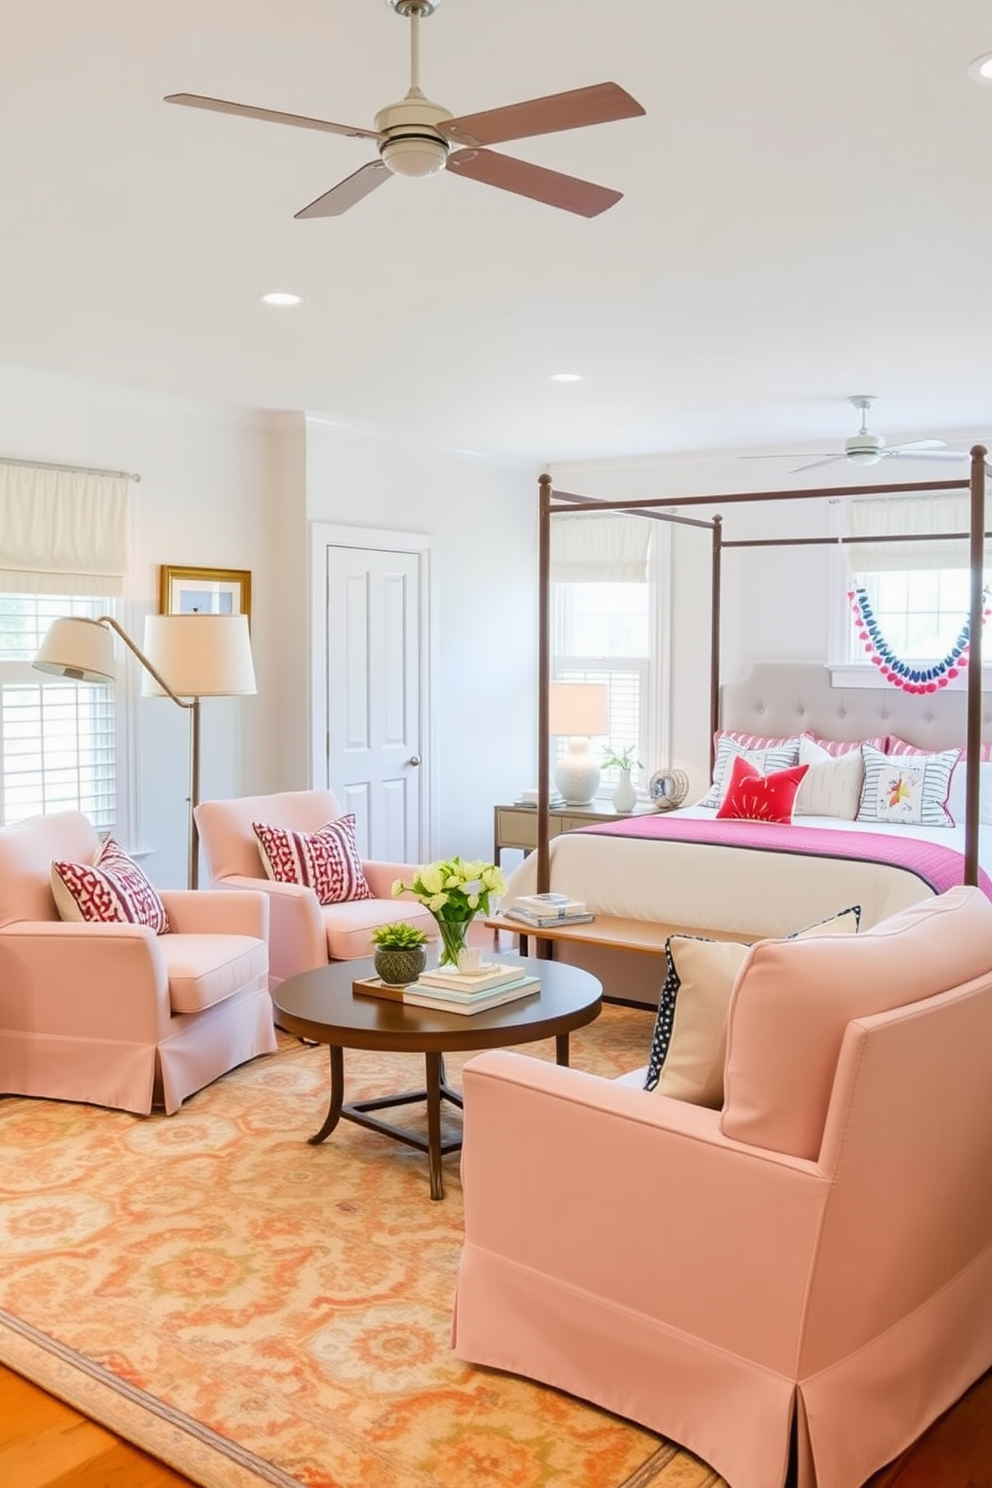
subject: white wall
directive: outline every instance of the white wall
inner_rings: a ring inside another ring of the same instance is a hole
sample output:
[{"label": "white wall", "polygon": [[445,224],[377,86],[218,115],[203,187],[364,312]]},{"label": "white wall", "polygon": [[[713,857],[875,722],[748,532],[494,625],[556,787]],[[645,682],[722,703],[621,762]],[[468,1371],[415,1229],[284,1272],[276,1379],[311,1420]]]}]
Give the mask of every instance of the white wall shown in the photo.
[{"label": "white wall", "polygon": [[[539,471],[497,465],[462,454],[411,447],[373,433],[350,432],[311,416],[307,422],[306,482],[309,520],[431,536],[431,660],[434,707],[425,762],[434,785],[433,830],[428,856],[488,857],[492,850],[493,807],[536,781],[537,527]],[[303,731],[308,717],[300,696],[292,719],[285,726]]]},{"label": "white wall", "polygon": [[[142,475],[132,494],[132,563],[124,626],[140,646],[145,615],[157,609],[159,564],[251,569],[255,594],[251,630],[260,695],[249,699],[203,699],[201,796],[235,795],[265,789],[272,774],[275,745],[274,720],[266,701],[276,649],[272,597],[266,579],[267,557],[265,462],[266,430],[258,421],[144,399],[109,388],[0,368],[0,453],[9,456],[132,471]],[[148,852],[146,871],[162,887],[185,884],[189,769],[189,715],[167,699],[139,699],[135,702],[138,788],[134,840],[123,845]],[[118,668],[138,694],[140,667],[119,645]]]}]

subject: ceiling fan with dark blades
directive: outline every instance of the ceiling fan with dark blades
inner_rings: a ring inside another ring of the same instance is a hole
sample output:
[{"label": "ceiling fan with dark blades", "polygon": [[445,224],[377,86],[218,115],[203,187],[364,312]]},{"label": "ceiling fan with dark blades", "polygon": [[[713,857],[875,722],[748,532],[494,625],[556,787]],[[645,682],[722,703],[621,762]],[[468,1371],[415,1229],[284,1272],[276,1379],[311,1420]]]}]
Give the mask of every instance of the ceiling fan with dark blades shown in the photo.
[{"label": "ceiling fan with dark blades", "polygon": [[[861,465],[871,465],[888,458],[919,459],[934,461],[960,461],[970,458],[965,452],[947,450],[942,440],[931,439],[911,441],[889,446],[883,437],[869,430],[867,426],[868,409],[876,399],[873,395],[852,395],[847,400],[862,414],[859,431],[847,439],[842,450],[833,452],[811,452],[811,463],[792,468],[794,473],[813,469],[842,460]],[[777,452],[769,454],[748,454],[738,457],[743,459],[797,458],[794,453]]]},{"label": "ceiling fan with dark blades", "polygon": [[598,84],[457,118],[424,95],[419,84],[419,22],[432,14],[441,0],[386,0],[395,11],[409,20],[411,31],[411,82],[405,98],[378,111],[371,129],[188,93],[167,95],[166,102],[378,142],[379,158],[367,163],[295,214],[302,219],[341,215],[395,174],[418,177],[445,170],[591,219],[616,203],[623,193],[491,151],[487,146],[643,115],[645,109],[615,82]]}]

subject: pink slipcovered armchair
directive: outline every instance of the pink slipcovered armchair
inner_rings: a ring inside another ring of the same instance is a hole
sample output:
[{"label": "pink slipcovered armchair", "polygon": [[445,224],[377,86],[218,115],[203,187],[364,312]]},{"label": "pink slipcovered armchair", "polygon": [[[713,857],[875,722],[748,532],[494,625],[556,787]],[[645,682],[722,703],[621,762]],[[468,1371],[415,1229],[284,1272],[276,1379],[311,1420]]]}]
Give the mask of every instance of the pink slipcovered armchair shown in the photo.
[{"label": "pink slipcovered armchair", "polygon": [[643,1090],[644,1070],[612,1082],[506,1051],[479,1055],[465,1066],[463,1176],[467,1217],[452,1338],[459,1357],[541,1380],[641,1423],[700,1455],[735,1488],[783,1488],[791,1449],[798,1488],[856,1488],[900,1452],[992,1365],[992,1077],[992,906],[976,888],[957,888],[905,911],[856,936],[760,943],[745,958],[731,1001],[723,1109],[706,1109]]},{"label": "pink slipcovered armchair", "polygon": [[310,835],[342,815],[334,794],[326,790],[314,790],[201,802],[194,812],[212,883],[219,888],[249,888],[263,891],[270,901],[270,989],[289,976],[327,964],[329,960],[349,960],[372,955],[371,931],[375,926],[400,920],[419,925],[434,940],[437,926],[429,912],[409,895],[394,900],[391,890],[396,879],[409,880],[417,865],[366,860],[361,865],[373,898],[322,905],[313,889],[296,884],[276,882],[267,877],[252,823],[257,822]]},{"label": "pink slipcovered armchair", "polygon": [[267,982],[267,901],[262,895],[162,891],[171,931],[159,936],[144,925],[61,921],[50,884],[53,860],[92,864],[100,847],[98,835],[84,814],[68,812],[30,819],[0,830],[0,1092],[91,1103],[146,1114],[158,1103],[171,1115],[192,1094],[235,1066],[277,1047]]}]

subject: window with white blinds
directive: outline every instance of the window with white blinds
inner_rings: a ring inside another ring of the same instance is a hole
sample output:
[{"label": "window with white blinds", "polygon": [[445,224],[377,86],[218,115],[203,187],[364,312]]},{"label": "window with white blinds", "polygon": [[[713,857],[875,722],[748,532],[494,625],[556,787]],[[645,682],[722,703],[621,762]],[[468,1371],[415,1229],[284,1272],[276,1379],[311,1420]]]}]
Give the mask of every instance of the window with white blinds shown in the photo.
[{"label": "window with white blinds", "polygon": [[35,815],[70,809],[83,811],[99,831],[116,826],[117,723],[113,688],[49,677],[31,667],[32,660],[52,620],[69,614],[94,618],[114,610],[111,598],[0,592],[0,822],[7,824]]},{"label": "window with white blinds", "polygon": [[[636,756],[644,762],[650,757],[648,749],[651,666],[651,615],[652,587],[648,582],[556,582],[552,584],[552,672],[555,681],[606,683],[608,688],[609,738],[594,742],[593,749],[608,743],[617,753],[633,744]],[[599,794],[608,797],[617,784],[617,770],[603,769]],[[567,739],[552,739],[552,762],[567,748]]]}]

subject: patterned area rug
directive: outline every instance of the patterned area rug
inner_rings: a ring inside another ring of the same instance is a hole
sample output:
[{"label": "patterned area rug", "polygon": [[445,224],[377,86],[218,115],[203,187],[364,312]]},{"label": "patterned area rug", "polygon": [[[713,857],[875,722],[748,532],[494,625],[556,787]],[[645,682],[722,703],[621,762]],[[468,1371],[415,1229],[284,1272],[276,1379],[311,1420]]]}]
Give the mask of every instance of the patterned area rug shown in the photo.
[{"label": "patterned area rug", "polygon": [[[178,1115],[143,1118],[93,1107],[11,1098],[0,1102],[0,1360],[208,1488],[294,1488],[697,1488],[716,1488],[724,1481],[697,1459],[630,1423],[530,1381],[462,1364],[450,1350],[450,1317],[463,1222],[457,1153],[445,1159],[446,1200],[431,1203],[424,1154],[345,1122],[317,1149],[304,1141],[324,1119],[328,1087],[327,1051],[282,1037],[279,1051],[238,1069],[186,1102]],[[607,1006],[599,1020],[571,1038],[574,1066],[609,1076],[645,1063],[653,1016],[646,1011]],[[422,1085],[422,1058],[347,1052],[347,1099],[397,1092]],[[407,1107],[389,1119],[422,1122],[423,1107]],[[463,1059],[450,1058],[447,1075],[458,1085]],[[552,1057],[550,1041],[525,1052]]]}]

